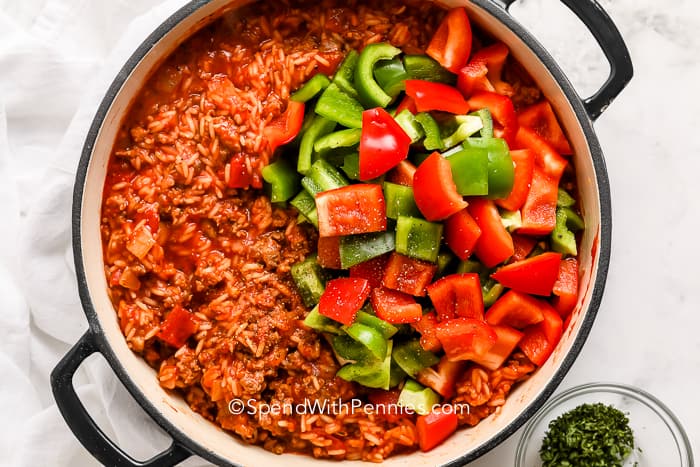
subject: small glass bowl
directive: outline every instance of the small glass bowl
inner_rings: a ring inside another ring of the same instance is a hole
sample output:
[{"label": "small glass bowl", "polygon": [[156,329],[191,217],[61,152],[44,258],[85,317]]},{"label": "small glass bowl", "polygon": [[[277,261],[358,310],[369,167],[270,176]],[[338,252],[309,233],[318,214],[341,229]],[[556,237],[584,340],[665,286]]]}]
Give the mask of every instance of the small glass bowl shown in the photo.
[{"label": "small glass bowl", "polygon": [[602,403],[613,406],[626,414],[634,435],[635,449],[626,461],[625,466],[653,467],[690,467],[694,465],[692,450],[687,436],[678,419],[661,401],[643,390],[630,386],[612,383],[592,383],[575,387],[565,391],[553,398],[528,422],[517,446],[515,462],[515,467],[542,467],[539,452],[550,421],[584,403]]}]

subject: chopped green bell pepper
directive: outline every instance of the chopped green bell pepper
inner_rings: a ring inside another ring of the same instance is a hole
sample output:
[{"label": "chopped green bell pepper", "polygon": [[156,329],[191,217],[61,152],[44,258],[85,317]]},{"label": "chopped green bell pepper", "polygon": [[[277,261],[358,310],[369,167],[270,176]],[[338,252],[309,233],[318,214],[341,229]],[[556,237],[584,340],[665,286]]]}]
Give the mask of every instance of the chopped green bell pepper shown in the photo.
[{"label": "chopped green bell pepper", "polygon": [[396,252],[417,259],[432,262],[436,262],[442,237],[443,225],[412,217],[399,215],[397,219],[396,232]]},{"label": "chopped green bell pepper", "polygon": [[316,104],[315,112],[327,119],[338,123],[349,128],[361,128],[362,124],[362,113],[364,109],[360,103],[352,97],[344,92],[336,85],[336,84],[332,83],[323,91]]},{"label": "chopped green bell pepper", "polygon": [[336,122],[327,119],[319,115],[314,115],[308,128],[303,132],[300,143],[298,160],[297,165],[297,171],[305,176],[310,169],[314,161],[314,145],[319,138],[333,131],[337,125]]},{"label": "chopped green bell pepper", "polygon": [[560,207],[572,207],[576,202],[574,198],[567,192],[564,189],[560,188],[558,189],[557,206]]},{"label": "chopped green bell pepper", "polygon": [[325,89],[327,88],[330,83],[329,77],[321,73],[317,73],[300,88],[292,94],[291,93],[290,100],[298,102],[306,102],[312,99]]},{"label": "chopped green bell pepper", "polygon": [[381,88],[392,100],[396,98],[401,91],[405,90],[405,81],[408,77],[403,63],[400,58],[394,58],[390,60],[381,60],[377,62],[374,68],[374,77]]},{"label": "chopped green bell pepper", "polygon": [[[551,234],[551,245],[553,250],[560,253],[575,256],[577,255],[576,235],[569,229],[578,230],[583,228],[583,220],[574,211],[567,207],[558,207],[556,210],[556,220],[555,227]],[[572,217],[571,223],[569,218],[570,214]]]},{"label": "chopped green bell pepper", "polygon": [[346,55],[343,61],[336,72],[332,80],[332,81],[337,87],[348,95],[357,100],[358,95],[353,83],[355,70],[359,57],[359,53],[352,48]]},{"label": "chopped green bell pepper", "polygon": [[566,213],[567,219],[566,224],[568,228],[576,232],[585,228],[585,224],[583,219],[571,208],[563,207],[562,210]]},{"label": "chopped green bell pepper", "polygon": [[334,149],[351,147],[359,144],[362,130],[353,128],[351,129],[346,129],[333,132],[320,137],[314,144],[314,151],[322,155]]},{"label": "chopped green bell pepper", "polygon": [[437,82],[453,85],[456,81],[456,75],[445,69],[436,61],[430,57],[425,55],[406,55],[403,59],[404,66],[409,79]]},{"label": "chopped green bell pepper", "polygon": [[298,210],[301,216],[318,228],[318,217],[314,198],[306,189],[302,189],[289,203]]},{"label": "chopped green bell pepper", "polygon": [[419,339],[413,339],[405,342],[396,343],[392,355],[397,364],[411,377],[415,377],[418,373],[425,368],[431,367],[439,362],[439,358],[431,352],[424,350],[420,343]]},{"label": "chopped green bell pepper", "polygon": [[378,359],[383,360],[387,354],[387,339],[377,330],[372,327],[356,322],[344,328],[345,332],[356,341],[363,345]]},{"label": "chopped green bell pepper", "polygon": [[304,303],[307,307],[311,307],[317,304],[325,289],[325,285],[327,278],[322,268],[318,263],[315,255],[312,255],[305,260],[291,266],[291,274],[300,295]]},{"label": "chopped green bell pepper", "polygon": [[485,307],[489,307],[493,305],[502,294],[506,288],[503,285],[492,279],[482,284],[482,294],[483,302]]},{"label": "chopped green bell pepper", "polygon": [[330,163],[323,159],[318,159],[311,167],[307,176],[303,177],[301,183],[304,188],[313,196],[321,192],[349,185],[349,181],[334,167]]},{"label": "chopped green bell pepper", "polygon": [[375,358],[373,354],[367,349],[367,347],[345,334],[333,336],[331,342],[333,349],[338,356],[345,360],[365,363],[373,361]]},{"label": "chopped green bell pepper", "polygon": [[440,396],[436,392],[429,388],[424,386],[412,379],[407,379],[399,396],[398,405],[409,408],[419,415],[427,415],[431,413],[435,405],[439,404],[440,400]]},{"label": "chopped green bell pepper", "polygon": [[340,248],[341,268],[346,269],[376,257],[395,250],[395,237],[394,233],[390,231],[382,232],[345,236],[340,238]]},{"label": "chopped green bell pepper", "polygon": [[489,190],[488,152],[486,149],[470,147],[471,148],[464,148],[445,157],[450,164],[454,182],[460,195],[467,196],[476,196],[487,195]]},{"label": "chopped green bell pepper", "polygon": [[496,199],[501,198],[506,198],[510,193],[512,189],[514,181],[514,166],[507,143],[502,138],[469,138],[463,142],[464,149],[477,148],[487,149],[488,153],[488,197]]},{"label": "chopped green bell pepper", "polygon": [[338,370],[337,376],[348,381],[354,381],[366,387],[374,388],[389,389],[391,382],[391,352],[392,342],[388,341],[386,357],[382,360],[365,363],[356,363],[345,365]]},{"label": "chopped green bell pepper", "polygon": [[493,119],[490,111],[486,108],[483,108],[471,113],[470,115],[478,116],[482,121],[482,128],[480,131],[480,136],[484,138],[493,138],[494,134]]},{"label": "chopped green bell pepper", "polygon": [[453,264],[457,258],[453,253],[447,250],[444,250],[439,252],[437,260],[438,269],[435,276],[436,278],[444,276],[448,274]]},{"label": "chopped green bell pepper", "polygon": [[[389,323],[366,311],[361,310],[356,314],[355,322],[369,326],[375,329],[381,333],[385,339],[389,339],[398,332],[398,328],[390,323]],[[364,308],[370,310],[371,310],[370,305]]]},{"label": "chopped green bell pepper", "polygon": [[415,202],[413,191],[411,187],[384,181],[383,188],[385,199],[387,217],[391,219],[396,219],[400,216],[420,217],[421,214]]},{"label": "chopped green bell pepper", "polygon": [[390,382],[389,387],[392,388],[397,386],[406,379],[408,375],[403,371],[399,365],[395,362],[392,357],[390,365]]},{"label": "chopped green bell pepper", "polygon": [[449,135],[442,138],[444,148],[451,148],[456,146],[479,131],[483,128],[483,123],[480,117],[469,115],[461,115],[453,117],[457,125],[455,130]]},{"label": "chopped green bell pepper", "polygon": [[520,211],[515,211],[499,210],[502,225],[510,232],[512,232],[522,227],[522,216]]},{"label": "chopped green bell pepper", "polygon": [[425,135],[423,142],[425,149],[430,151],[435,150],[443,150],[444,146],[437,121],[427,112],[422,112],[415,115],[416,120],[422,128]]},{"label": "chopped green bell pepper", "polygon": [[344,155],[344,159],[341,168],[348,178],[355,180],[359,180],[359,153],[355,152]]},{"label": "chopped green bell pepper", "polygon": [[318,308],[317,304],[308,314],[304,320],[304,324],[308,327],[320,332],[325,332],[333,334],[341,334],[341,330],[339,324],[330,318],[327,317],[320,314]]},{"label": "chopped green bell pepper", "polygon": [[270,186],[270,199],[271,203],[286,202],[298,192],[300,179],[299,175],[290,165],[285,159],[278,159],[277,161],[264,167],[261,172],[263,178]]},{"label": "chopped green bell pepper", "polygon": [[377,43],[366,45],[360,54],[354,74],[354,83],[358,93],[359,100],[366,108],[385,107],[391,103],[392,97],[385,92],[376,81],[374,75],[375,64],[381,60],[390,60],[400,54],[401,50],[388,43]]},{"label": "chopped green bell pepper", "polygon": [[425,134],[420,124],[419,125],[414,116],[409,109],[405,109],[393,118],[409,137],[412,143],[418,142]]}]

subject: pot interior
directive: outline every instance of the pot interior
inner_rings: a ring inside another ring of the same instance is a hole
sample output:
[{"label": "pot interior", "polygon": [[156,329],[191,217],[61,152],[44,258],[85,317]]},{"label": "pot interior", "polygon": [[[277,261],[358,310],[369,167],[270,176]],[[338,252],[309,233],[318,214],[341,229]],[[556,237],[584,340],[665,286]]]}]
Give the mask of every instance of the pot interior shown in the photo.
[{"label": "pot interior", "polygon": [[[286,455],[282,458],[258,447],[245,444],[192,411],[182,398],[161,388],[154,370],[128,348],[121,332],[115,311],[109,299],[102,261],[103,255],[99,229],[102,194],[107,165],[118,129],[134,95],[139,91],[153,69],[188,36],[224,11],[248,3],[215,0],[210,2],[193,2],[178,14],[190,13],[186,18],[162,26],[164,34],[149,47],[143,46],[135,55],[126,79],[107,99],[112,99],[95,139],[88,164],[80,213],[80,230],[85,280],[92,303],[84,304],[93,328],[101,329],[106,345],[114,355],[106,355],[113,366],[123,366],[126,385],[150,413],[161,418],[160,422],[171,432],[179,431],[193,443],[187,445],[210,459],[245,465],[262,465],[266,463],[283,461],[285,465],[337,464],[304,456]],[[544,392],[570,352],[587,316],[596,312],[588,308],[593,294],[600,253],[597,243],[601,232],[601,211],[597,178],[590,147],[582,127],[591,123],[578,121],[573,107],[552,74],[520,37],[485,9],[472,2],[448,1],[447,6],[463,5],[468,9],[471,19],[483,29],[507,44],[514,56],[526,69],[552,104],[574,149],[580,200],[587,227],[580,246],[581,273],[579,302],[572,321],[552,357],[530,378],[513,390],[502,408],[473,428],[463,429],[431,452],[390,457],[384,465],[435,465],[449,462],[477,450],[481,451],[493,447],[493,439],[524,413],[533,414],[532,403]]]}]

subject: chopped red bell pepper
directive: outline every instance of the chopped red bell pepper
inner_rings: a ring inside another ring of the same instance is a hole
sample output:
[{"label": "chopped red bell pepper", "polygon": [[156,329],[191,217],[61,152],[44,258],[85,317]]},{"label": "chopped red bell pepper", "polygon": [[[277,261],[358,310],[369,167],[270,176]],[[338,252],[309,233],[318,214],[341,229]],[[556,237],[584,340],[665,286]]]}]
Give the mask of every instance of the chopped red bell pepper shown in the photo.
[{"label": "chopped red bell pepper", "polygon": [[523,336],[518,345],[529,360],[539,366],[543,365],[556,347],[563,333],[563,323],[561,318],[557,312],[548,305],[542,309],[544,317],[543,321],[537,324],[530,326],[524,330],[525,335]]},{"label": "chopped red bell pepper", "polygon": [[377,184],[355,184],[318,193],[315,198],[318,216],[319,234],[322,237],[350,235],[382,231],[386,230],[387,224],[385,201],[382,186]]},{"label": "chopped red bell pepper", "polygon": [[574,308],[578,300],[578,262],[576,258],[567,258],[562,260],[559,267],[558,276],[553,288],[553,293],[555,296],[552,301],[552,305],[562,317],[566,317]]},{"label": "chopped red bell pepper", "polygon": [[427,112],[435,110],[442,111],[458,115],[466,114],[471,108],[459,90],[451,86],[441,83],[419,80],[405,80],[406,94],[414,100],[418,112]]},{"label": "chopped red bell pepper", "polygon": [[246,156],[242,153],[237,153],[232,155],[227,166],[225,175],[226,185],[231,188],[247,188],[254,184],[254,177],[248,167],[246,160]]},{"label": "chopped red bell pepper", "polygon": [[469,214],[468,209],[464,209],[447,218],[444,224],[444,239],[447,246],[462,260],[467,260],[471,255],[476,245],[481,234],[481,230],[473,217]]},{"label": "chopped red bell pepper", "polygon": [[458,424],[458,419],[456,411],[435,411],[425,415],[418,416],[416,423],[416,427],[420,449],[424,452],[429,451],[440,444],[456,431]]},{"label": "chopped red bell pepper", "polygon": [[462,374],[466,364],[464,361],[450,361],[447,356],[443,356],[435,367],[426,368],[420,371],[416,377],[417,381],[426,386],[429,387],[445,398],[450,398],[454,394],[457,378]]},{"label": "chopped red bell pepper", "polygon": [[433,352],[438,352],[443,348],[435,333],[435,329],[438,323],[437,316],[434,311],[423,314],[420,320],[410,325],[421,334],[420,343],[424,349]]},{"label": "chopped red bell pepper", "polygon": [[481,198],[472,198],[469,202],[468,211],[475,220],[481,230],[481,234],[473,251],[485,266],[491,268],[503,262],[512,256],[514,252],[513,242],[512,238],[503,225],[497,208],[492,201]]},{"label": "chopped red bell pepper", "polygon": [[394,115],[398,115],[404,110],[409,110],[412,114],[416,115],[418,112],[415,102],[410,96],[405,95],[397,107]]},{"label": "chopped red bell pepper", "polygon": [[378,317],[388,322],[393,324],[414,323],[420,321],[422,317],[422,308],[411,295],[395,290],[383,287],[373,289],[371,296],[371,301],[373,309]]},{"label": "chopped red bell pepper", "polygon": [[437,265],[424,261],[411,258],[395,252],[390,256],[382,282],[383,286],[415,296],[424,296],[426,292],[426,287],[431,281],[437,269]]},{"label": "chopped red bell pepper", "polygon": [[416,168],[414,164],[407,160],[403,160],[387,173],[386,181],[406,186],[412,186]]},{"label": "chopped red bell pepper", "polygon": [[371,389],[368,394],[368,399],[375,410],[376,416],[382,417],[391,423],[395,423],[397,421],[403,416],[409,415],[409,410],[398,405],[400,390],[397,388],[391,390],[375,389]]},{"label": "chopped red bell pepper", "polygon": [[183,346],[187,341],[198,329],[198,322],[194,315],[177,304],[167,315],[161,324],[160,329],[157,335],[160,339],[172,347],[179,348]]},{"label": "chopped red bell pepper", "polygon": [[305,103],[288,100],[286,111],[278,117],[274,119],[264,127],[263,134],[273,152],[280,146],[291,142],[297,135],[300,132],[304,118]]},{"label": "chopped red bell pepper", "polygon": [[483,320],[484,306],[481,286],[478,274],[472,273],[465,273],[461,274],[452,274],[439,279],[427,287],[427,292],[435,308],[439,320],[443,321],[459,317]]},{"label": "chopped red bell pepper", "polygon": [[550,145],[533,130],[525,126],[519,126],[512,149],[529,149],[534,153],[535,163],[535,167],[539,167],[544,173],[558,182],[568,163],[567,160],[557,153],[555,149]]},{"label": "chopped red bell pepper", "polygon": [[407,157],[411,139],[389,113],[381,107],[370,109],[362,112],[362,130],[359,148],[359,174],[360,180],[365,181],[381,176]]},{"label": "chopped red bell pepper", "polygon": [[339,248],[340,242],[340,237],[319,237],[317,245],[317,261],[320,266],[324,268],[335,269],[341,269],[342,267]]},{"label": "chopped red bell pepper", "polygon": [[556,206],[558,194],[558,180],[546,174],[537,164],[533,169],[533,175],[530,190],[521,211],[522,224],[517,230],[519,234],[540,236],[549,234],[556,227]]},{"label": "chopped red bell pepper", "polygon": [[516,234],[512,234],[512,237],[514,245],[514,253],[511,259],[512,262],[520,261],[526,259],[533,250],[538,241],[534,237]]},{"label": "chopped red bell pepper", "polygon": [[518,117],[519,124],[532,129],[559,153],[564,155],[568,155],[572,154],[572,149],[557,119],[549,102],[544,100],[520,111]]},{"label": "chopped red bell pepper", "polygon": [[321,296],[319,302],[319,314],[327,317],[346,325],[350,325],[354,320],[357,313],[361,308],[369,296],[371,291],[367,280],[359,278],[337,278],[327,282],[325,290]]},{"label": "chopped red bell pepper", "polygon": [[478,91],[495,91],[495,89],[487,77],[488,69],[484,60],[471,60],[465,67],[461,69],[458,75],[457,87],[465,97],[469,97],[474,93]]},{"label": "chopped red bell pepper", "polygon": [[531,325],[541,322],[544,318],[542,310],[550,305],[543,301],[535,298],[527,294],[511,290],[498,299],[486,312],[485,317],[486,322],[492,325],[507,325],[519,329],[523,329]]},{"label": "chopped red bell pepper", "polygon": [[495,200],[497,205],[509,211],[515,211],[520,209],[526,201],[531,185],[534,166],[534,154],[529,150],[515,150],[510,152],[514,165],[514,184],[509,196],[504,199]]},{"label": "chopped red bell pepper", "polygon": [[444,18],[433,36],[426,50],[426,54],[434,59],[446,69],[456,73],[467,64],[471,52],[472,42],[472,34],[470,22],[465,9],[461,7],[451,9]]},{"label": "chopped red bell pepper", "polygon": [[389,254],[384,254],[350,267],[349,272],[350,277],[354,277],[367,279],[371,289],[374,289],[382,286],[382,281],[386,267],[389,258]]},{"label": "chopped red bell pepper", "polygon": [[485,321],[481,320],[466,318],[458,318],[439,322],[436,328],[436,336],[440,341],[447,357],[452,361],[469,360],[484,355],[495,345],[497,338],[496,334]]},{"label": "chopped red bell pepper", "polygon": [[495,370],[502,366],[505,361],[509,357],[525,334],[509,326],[497,325],[490,325],[497,336],[496,344],[484,355],[473,359],[474,362],[481,365],[490,370]]},{"label": "chopped red bell pepper", "polygon": [[475,52],[472,57],[470,63],[476,63],[480,62],[485,63],[488,70],[487,78],[496,93],[508,96],[512,96],[514,92],[511,85],[502,80],[502,72],[509,53],[508,47],[503,42],[498,42],[481,49]]},{"label": "chopped red bell pepper", "polygon": [[428,221],[436,221],[445,219],[466,207],[467,203],[458,192],[452,176],[451,164],[439,153],[435,152],[419,165],[415,173],[413,184],[414,197],[418,208]]},{"label": "chopped red bell pepper", "polygon": [[510,98],[495,92],[483,91],[477,91],[471,95],[468,102],[470,109],[475,110],[486,108],[490,111],[494,121],[499,125],[494,125],[494,135],[504,139],[511,148],[517,134],[519,125],[513,104]]},{"label": "chopped red bell pepper", "polygon": [[490,276],[506,287],[522,292],[532,294],[546,296],[551,295],[553,286],[557,279],[561,257],[561,253],[548,252],[519,261],[511,263],[500,268]]}]

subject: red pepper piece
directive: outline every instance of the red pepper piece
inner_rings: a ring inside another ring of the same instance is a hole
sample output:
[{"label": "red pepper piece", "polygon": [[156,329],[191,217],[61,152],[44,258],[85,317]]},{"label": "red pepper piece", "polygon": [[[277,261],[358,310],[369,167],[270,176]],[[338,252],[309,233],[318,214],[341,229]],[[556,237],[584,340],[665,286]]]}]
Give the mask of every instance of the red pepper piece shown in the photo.
[{"label": "red pepper piece", "polygon": [[349,270],[350,277],[354,277],[367,279],[371,289],[381,287],[384,274],[389,257],[390,255],[386,254],[371,259],[351,267]]},{"label": "red pepper piece", "polygon": [[319,313],[322,315],[349,326],[354,320],[357,313],[361,308],[369,296],[371,291],[367,279],[355,278],[339,278],[328,281],[319,302]]},{"label": "red pepper piece", "polygon": [[557,279],[553,287],[553,292],[555,296],[552,301],[552,305],[563,318],[569,315],[574,308],[578,300],[578,262],[576,258],[565,258],[560,264]]},{"label": "red pepper piece", "polygon": [[434,282],[427,287],[427,292],[436,310],[439,321],[443,321],[459,317],[483,320],[484,310],[482,291],[478,274],[470,273],[452,274],[444,277]]},{"label": "red pepper piece", "polygon": [[491,268],[503,262],[512,256],[514,252],[513,239],[503,226],[500,216],[496,207],[492,201],[481,198],[472,198],[469,202],[468,211],[475,220],[481,230],[481,235],[474,249],[476,255],[486,267]]},{"label": "red pepper piece", "polygon": [[510,98],[495,92],[483,91],[476,91],[469,99],[468,103],[471,110],[476,110],[486,108],[490,111],[495,123],[497,123],[494,128],[494,135],[504,139],[511,148],[518,130],[519,125],[513,104]]},{"label": "red pepper piece", "polygon": [[426,368],[420,371],[416,378],[418,382],[434,390],[443,397],[448,399],[454,395],[457,378],[462,374],[466,364],[464,361],[450,361],[447,356],[443,356],[435,368]]},{"label": "red pepper piece", "polygon": [[456,431],[458,424],[458,418],[455,411],[438,411],[424,415],[418,416],[416,423],[416,427],[420,449],[425,452],[429,451],[440,444]]},{"label": "red pepper piece", "polygon": [[382,282],[384,286],[396,290],[415,296],[424,296],[426,287],[431,281],[437,269],[437,265],[424,261],[414,259],[394,252],[390,256]]},{"label": "red pepper piece", "polygon": [[408,110],[414,115],[418,113],[415,102],[410,96],[405,95],[397,107],[395,114],[398,115],[404,110]]},{"label": "red pepper piece", "polygon": [[514,145],[510,149],[529,149],[534,153],[535,161],[535,166],[541,168],[545,174],[553,178],[558,182],[568,163],[567,160],[557,153],[555,149],[550,145],[533,130],[525,126],[520,126],[516,135]]},{"label": "red pepper piece", "polygon": [[523,336],[518,345],[525,355],[534,363],[539,366],[543,365],[556,347],[563,333],[563,323],[561,318],[557,312],[548,306],[542,309],[544,317],[543,321],[524,330],[525,335]]},{"label": "red pepper piece", "polygon": [[503,365],[506,360],[511,354],[525,334],[509,326],[495,325],[490,325],[497,336],[496,344],[484,355],[473,359],[474,362],[479,364],[490,370],[494,371]]},{"label": "red pepper piece", "polygon": [[455,73],[465,66],[469,58],[471,52],[472,42],[472,32],[470,22],[465,9],[461,7],[451,9],[443,19],[431,40],[426,50],[426,54],[434,59],[445,68]]},{"label": "red pepper piece", "polygon": [[469,105],[459,90],[446,84],[421,80],[405,80],[406,94],[414,100],[418,112],[427,112],[435,110],[461,115],[466,114],[470,109]]},{"label": "red pepper piece", "polygon": [[421,334],[420,343],[424,349],[433,352],[438,352],[442,350],[442,346],[435,334],[435,329],[438,323],[436,312],[431,311],[423,315],[419,321],[410,324],[414,329]]},{"label": "red pepper piece", "polygon": [[503,42],[498,42],[481,49],[474,53],[470,62],[476,63],[481,62],[485,64],[488,70],[487,78],[493,87],[496,93],[508,96],[512,96],[514,92],[511,85],[502,80],[502,72],[507,58],[509,54],[509,49]]},{"label": "red pepper piece", "polygon": [[241,153],[237,153],[232,156],[227,166],[227,173],[225,175],[227,182],[227,186],[231,188],[247,188],[254,184],[254,177],[247,164],[245,155]]},{"label": "red pepper piece", "polygon": [[476,222],[466,208],[447,218],[444,224],[444,237],[446,245],[462,260],[467,260],[471,255],[481,235],[481,230]]},{"label": "red pepper piece", "polygon": [[406,186],[412,186],[416,168],[414,164],[407,160],[403,160],[387,173],[386,181]]},{"label": "red pepper piece", "polygon": [[478,91],[490,91],[494,93],[495,89],[487,77],[488,71],[486,63],[482,60],[473,61],[472,59],[465,67],[461,69],[458,75],[457,86],[464,96],[468,97]]},{"label": "red pepper piece", "polygon": [[485,321],[481,320],[465,318],[457,318],[438,323],[436,330],[436,335],[442,345],[448,359],[454,361],[469,360],[483,356],[495,345],[497,338],[496,334]]},{"label": "red pepper piece", "polygon": [[373,290],[371,296],[371,301],[373,309],[378,317],[388,322],[393,324],[414,323],[420,321],[422,317],[422,308],[411,295],[395,290],[381,287]]},{"label": "red pepper piece", "polygon": [[520,209],[526,201],[531,185],[534,166],[534,154],[529,150],[515,150],[510,152],[514,165],[514,183],[510,195],[504,199],[495,200],[497,205],[509,211],[515,211]]},{"label": "red pepper piece", "polygon": [[340,237],[319,237],[317,247],[317,261],[320,266],[324,268],[335,269],[342,269],[339,249]]},{"label": "red pepper piece", "polygon": [[414,176],[413,187],[416,205],[427,220],[432,221],[443,220],[465,208],[467,204],[458,192],[452,176],[450,163],[436,151],[418,166]]},{"label": "red pepper piece", "polygon": [[486,322],[492,325],[507,325],[519,329],[523,329],[531,325],[541,322],[544,318],[542,310],[549,306],[546,302],[542,301],[523,293],[511,290],[498,299],[486,312],[485,317]]},{"label": "red pepper piece", "polygon": [[573,152],[569,143],[548,101],[542,101],[524,109],[519,112],[518,118],[519,124],[532,129],[559,153],[565,155],[569,155]]},{"label": "red pepper piece", "polygon": [[355,184],[322,192],[316,195],[316,205],[318,214],[319,232],[320,237],[350,235],[382,231],[386,230],[387,223],[385,201],[381,185],[375,184]]},{"label": "red pepper piece", "polygon": [[514,253],[511,259],[513,262],[522,260],[526,259],[533,250],[538,241],[535,238],[528,236],[516,234],[513,234],[512,237],[514,245]]},{"label": "red pepper piece", "polygon": [[198,329],[198,322],[194,315],[177,304],[167,315],[161,324],[160,329],[157,335],[161,340],[173,347],[178,348],[182,347],[187,341]]},{"label": "red pepper piece", "polygon": [[359,174],[360,180],[365,181],[381,176],[407,157],[411,141],[410,138],[395,120],[383,109],[378,107],[373,109],[365,110],[362,115],[362,130],[359,148]]},{"label": "red pepper piece", "polygon": [[556,281],[558,276],[561,254],[553,252],[548,252],[542,254],[509,264],[498,269],[498,270],[490,276],[506,287],[522,292],[536,295],[549,296]]},{"label": "red pepper piece", "polygon": [[291,142],[297,135],[301,129],[304,118],[304,113],[305,107],[304,103],[290,100],[284,113],[267,124],[263,130],[263,134],[273,152],[280,146]]}]

